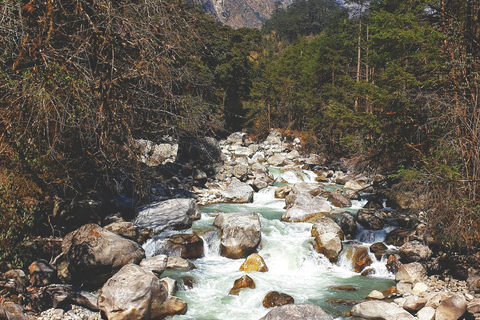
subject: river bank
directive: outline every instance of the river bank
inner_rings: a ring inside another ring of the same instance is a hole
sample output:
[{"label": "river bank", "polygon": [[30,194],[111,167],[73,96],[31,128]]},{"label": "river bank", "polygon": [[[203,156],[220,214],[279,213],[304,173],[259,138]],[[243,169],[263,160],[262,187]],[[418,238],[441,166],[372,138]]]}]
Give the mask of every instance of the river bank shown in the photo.
[{"label": "river bank", "polygon": [[[320,155],[301,155],[301,141],[273,133],[262,143],[251,142],[244,134],[238,133],[221,142],[211,140],[197,148],[179,146],[178,152],[191,155],[176,164],[148,149],[143,160],[170,170],[168,185],[186,189],[190,193],[170,191],[170,195],[159,195],[157,201],[139,209],[135,219],[128,221],[118,214],[107,217],[98,225],[86,225],[60,239],[62,253],[50,261],[38,261],[25,270],[5,267],[3,275],[4,314],[16,315],[22,319],[36,317],[43,311],[40,319],[100,318],[99,309],[107,319],[159,319],[172,316],[176,319],[268,319],[270,310],[262,301],[272,290],[290,296],[296,305],[314,305],[323,308],[327,315],[314,308],[307,311],[327,319],[349,319],[353,314],[364,318],[401,319],[444,319],[475,318],[479,297],[473,287],[474,277],[467,283],[442,275],[433,275],[426,272],[442,257],[435,256],[425,243],[427,237],[425,216],[420,211],[398,211],[389,207],[389,199],[375,197],[375,184],[385,178],[381,175],[353,171],[354,166],[344,162],[328,167]],[[239,270],[250,254],[258,254],[269,271],[257,272]],[[246,288],[230,293],[235,282],[248,275],[251,281]],[[78,315],[79,308],[86,308],[93,311]],[[304,310],[288,310],[300,315]],[[280,301],[273,310],[281,311]],[[163,199],[176,195],[172,200]]]}]

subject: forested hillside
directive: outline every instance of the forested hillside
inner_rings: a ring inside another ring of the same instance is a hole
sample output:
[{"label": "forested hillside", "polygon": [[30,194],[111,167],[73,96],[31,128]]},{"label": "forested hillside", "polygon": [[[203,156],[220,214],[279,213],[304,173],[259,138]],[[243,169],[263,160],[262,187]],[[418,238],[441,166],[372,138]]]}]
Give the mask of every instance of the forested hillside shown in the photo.
[{"label": "forested hillside", "polygon": [[50,229],[50,219],[57,199],[100,200],[127,196],[137,203],[148,200],[152,181],[162,181],[161,171],[139,164],[134,139],[145,139],[159,143],[167,135],[174,138],[208,136],[219,137],[244,128],[253,136],[265,136],[272,127],[288,130],[303,137],[305,147],[334,159],[340,157],[358,157],[369,167],[377,169],[421,192],[429,192],[432,222],[438,241],[477,247],[480,209],[480,116],[478,106],[480,59],[480,1],[417,0],[356,2],[358,10],[348,10],[333,0],[299,0],[286,9],[279,7],[262,29],[233,29],[215,22],[200,10],[179,0],[129,1],[48,0],[44,1],[4,0],[0,6],[0,157],[1,259],[21,259],[21,247],[30,236]]}]

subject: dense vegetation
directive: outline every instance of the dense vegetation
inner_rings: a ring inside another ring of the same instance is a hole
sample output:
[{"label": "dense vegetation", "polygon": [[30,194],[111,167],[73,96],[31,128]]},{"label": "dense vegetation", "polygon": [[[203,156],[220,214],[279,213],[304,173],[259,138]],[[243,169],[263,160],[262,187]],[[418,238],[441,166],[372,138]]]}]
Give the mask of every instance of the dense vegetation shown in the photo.
[{"label": "dense vegetation", "polygon": [[0,160],[1,258],[14,259],[19,256],[23,243],[40,228],[50,228],[50,218],[58,199],[82,200],[86,199],[103,200],[126,195],[138,201],[148,198],[150,185],[157,172],[138,163],[134,139],[147,139],[158,142],[163,136],[222,135],[248,126],[252,133],[260,135],[275,127],[302,132],[309,149],[334,157],[356,155],[398,178],[413,180],[420,191],[428,190],[432,203],[432,229],[440,241],[471,247],[477,246],[480,209],[480,143],[478,99],[479,71],[480,1],[413,0],[401,1],[357,1],[357,10],[348,10],[333,0],[298,0],[287,9],[279,7],[262,31],[245,29],[234,30],[218,24],[197,9],[179,0],[130,1],[48,0],[42,2],[21,0],[2,0],[0,7]]}]

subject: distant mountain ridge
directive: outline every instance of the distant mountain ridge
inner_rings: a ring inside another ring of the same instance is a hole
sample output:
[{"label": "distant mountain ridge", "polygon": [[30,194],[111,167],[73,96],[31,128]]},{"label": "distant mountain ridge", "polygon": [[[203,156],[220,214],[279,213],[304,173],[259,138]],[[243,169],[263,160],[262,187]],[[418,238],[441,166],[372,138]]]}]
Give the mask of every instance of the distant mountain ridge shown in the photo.
[{"label": "distant mountain ridge", "polygon": [[293,0],[283,0],[279,1],[269,0],[193,0],[195,4],[200,5],[205,12],[213,16],[218,21],[237,29],[244,27],[261,29],[263,23],[270,18],[276,7],[276,2],[280,3],[283,6],[287,6],[293,2]]}]

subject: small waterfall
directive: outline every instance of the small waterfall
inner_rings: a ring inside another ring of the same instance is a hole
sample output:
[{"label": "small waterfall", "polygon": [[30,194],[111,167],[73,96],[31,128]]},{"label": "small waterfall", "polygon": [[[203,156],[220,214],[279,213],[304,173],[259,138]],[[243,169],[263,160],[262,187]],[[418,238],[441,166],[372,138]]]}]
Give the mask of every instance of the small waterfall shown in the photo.
[{"label": "small waterfall", "polygon": [[216,231],[209,231],[202,235],[198,235],[201,237],[204,242],[204,253],[205,257],[209,257],[218,256],[220,255],[220,240],[218,236],[218,232]]},{"label": "small waterfall", "polygon": [[305,182],[316,183],[315,178],[318,176],[313,171],[307,170],[291,169],[287,169],[275,167],[269,167],[269,171],[274,177],[274,179],[281,178],[290,183]]}]

